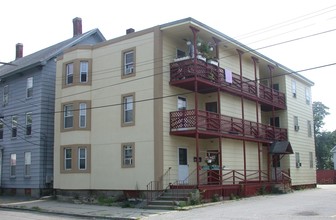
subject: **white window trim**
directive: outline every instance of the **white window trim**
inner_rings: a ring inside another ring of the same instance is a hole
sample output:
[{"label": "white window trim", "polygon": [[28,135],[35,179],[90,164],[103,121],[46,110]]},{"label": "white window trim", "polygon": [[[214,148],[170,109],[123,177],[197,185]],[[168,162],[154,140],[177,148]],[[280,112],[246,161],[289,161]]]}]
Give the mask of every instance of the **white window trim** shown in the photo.
[{"label": "white window trim", "polygon": [[[133,50],[131,51],[125,52],[124,55],[124,75],[128,75],[134,73],[134,52]],[[133,59],[131,60],[133,61],[127,62],[127,55],[130,55],[128,54],[133,54]]]},{"label": "white window trim", "polygon": [[[17,128],[18,118],[15,114],[13,117],[12,115],[11,128],[12,134],[10,135],[14,138],[17,137],[17,131],[18,131]],[[16,130],[15,134],[16,133],[15,137],[14,135],[13,137],[13,131]]]},{"label": "white window trim", "polygon": [[182,111],[187,109],[187,99],[185,97],[179,96],[178,95],[177,103],[177,107],[178,111]]},{"label": "white window trim", "polygon": [[25,169],[24,173],[25,171],[25,176],[30,176],[31,174],[31,152],[25,152],[24,157],[25,155]]},{"label": "white window trim", "polygon": [[[78,150],[78,170],[87,170],[87,148],[85,147],[79,147]],[[81,160],[85,160],[85,168],[81,168],[80,166],[80,162]],[[81,153],[80,155],[81,150],[84,150],[85,153],[84,158],[81,158]]]},{"label": "white window trim", "polygon": [[[79,106],[79,127],[82,128],[86,128],[87,124],[87,104],[85,103],[80,103]],[[84,125],[81,124],[82,121],[81,118],[84,117]]]},{"label": "white window trim", "polygon": [[[129,96],[124,96],[123,99],[124,100],[123,107],[123,123],[127,124],[129,123],[133,123],[134,121],[134,95],[127,95]],[[128,122],[126,117],[128,112],[131,112],[132,118],[133,119],[129,121]],[[132,99],[131,100],[131,101],[128,100]]]},{"label": "white window trim", "polygon": [[[28,79],[27,77],[27,83],[26,94],[26,98],[31,98],[33,95],[33,77],[29,77]],[[31,94],[31,95],[28,94],[32,93]]]},{"label": "white window trim", "polygon": [[[17,158],[16,154],[10,154],[10,177],[16,177],[16,170]],[[12,175],[13,172],[11,171],[14,171],[14,175]]]},{"label": "white window trim", "polygon": [[[29,112],[27,113],[26,114],[26,135],[31,135],[32,133],[32,114],[33,113]],[[30,125],[30,134],[27,134],[28,128]],[[29,122],[28,117],[29,115],[31,119],[31,122]]]},{"label": "white window trim", "polygon": [[[74,63],[69,63],[67,64],[66,65],[66,85],[68,85],[73,84],[74,78]],[[72,82],[69,83],[69,78],[72,77]],[[70,66],[72,67],[70,70]]]},{"label": "white window trim", "polygon": [[[64,170],[72,170],[72,159],[73,159],[72,148],[64,148]],[[70,150],[71,154],[71,157],[69,158],[67,158],[67,150]],[[67,168],[67,161],[70,160],[70,165],[71,167],[69,168]]]},{"label": "white window trim", "polygon": [[[80,61],[80,74],[79,81],[82,83],[87,83],[88,81],[89,73],[88,75],[89,69],[89,62],[87,61]],[[82,81],[82,75],[86,75],[86,81]],[[85,64],[87,65],[84,65]]]},{"label": "white window trim", "polygon": [[[65,104],[63,108],[64,114],[63,112],[64,116],[64,120],[63,127],[65,129],[73,128],[74,124],[74,105],[72,104],[66,104],[66,106]],[[66,127],[66,119],[71,117],[72,119],[72,126],[70,127]],[[71,108],[70,112],[65,109],[68,107],[69,107],[72,106],[72,110]],[[67,115],[68,111],[70,113],[71,111],[71,114]]]},{"label": "white window trim", "polygon": [[9,98],[9,86],[7,85],[5,85],[3,89],[3,106],[6,106],[8,104]]}]

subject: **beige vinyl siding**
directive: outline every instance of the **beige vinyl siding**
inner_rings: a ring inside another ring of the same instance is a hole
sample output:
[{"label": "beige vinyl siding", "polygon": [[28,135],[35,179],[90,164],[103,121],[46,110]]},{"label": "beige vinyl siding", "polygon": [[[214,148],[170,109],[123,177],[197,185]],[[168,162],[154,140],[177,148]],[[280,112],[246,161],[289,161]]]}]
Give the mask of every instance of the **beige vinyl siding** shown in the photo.
[{"label": "beige vinyl siding", "polygon": [[[295,154],[290,155],[290,159],[291,175],[293,180],[292,185],[298,185],[316,183],[316,173],[314,168],[310,168],[309,159],[309,152],[313,152],[313,157],[315,158],[314,136],[308,138],[307,120],[313,121],[312,115],[312,105],[306,104],[305,93],[305,87],[309,87],[308,85],[299,79],[290,75],[286,77],[286,81],[287,95],[287,103],[288,109],[287,113],[288,123],[288,136],[292,146],[294,152],[298,152],[300,155],[300,160],[302,165],[300,168],[296,168]],[[296,82],[296,88],[297,94],[295,99],[292,95],[291,87],[293,78]],[[294,131],[294,116],[298,116],[299,125],[300,127],[299,131]],[[314,167],[315,167],[315,162],[313,163]]]}]

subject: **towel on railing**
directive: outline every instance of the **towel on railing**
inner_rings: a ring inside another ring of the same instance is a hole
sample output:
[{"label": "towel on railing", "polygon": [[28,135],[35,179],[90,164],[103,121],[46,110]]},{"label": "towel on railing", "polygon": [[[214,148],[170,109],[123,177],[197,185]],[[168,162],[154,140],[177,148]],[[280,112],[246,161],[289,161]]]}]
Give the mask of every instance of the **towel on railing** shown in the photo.
[{"label": "towel on railing", "polygon": [[229,83],[232,83],[232,71],[228,69],[225,69],[225,81]]}]

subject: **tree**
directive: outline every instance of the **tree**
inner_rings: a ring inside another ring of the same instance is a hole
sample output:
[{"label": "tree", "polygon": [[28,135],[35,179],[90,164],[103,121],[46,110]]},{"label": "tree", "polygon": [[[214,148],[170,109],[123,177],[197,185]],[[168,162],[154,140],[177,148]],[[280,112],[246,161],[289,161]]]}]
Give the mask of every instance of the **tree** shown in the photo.
[{"label": "tree", "polygon": [[330,114],[329,111],[328,113],[329,107],[325,106],[322,102],[313,102],[313,109],[314,127],[314,131],[315,135],[319,134],[320,132],[320,130],[323,126],[325,124],[323,120],[324,120],[325,116],[329,115]]},{"label": "tree", "polygon": [[331,148],[336,145],[336,131],[332,132],[321,131],[321,129],[325,123],[324,124],[324,120],[325,116],[329,115],[328,109],[330,109],[321,102],[314,102],[313,105],[314,128],[315,142],[316,155],[317,165],[317,169],[332,169],[333,167],[332,159],[332,155],[330,152]]}]

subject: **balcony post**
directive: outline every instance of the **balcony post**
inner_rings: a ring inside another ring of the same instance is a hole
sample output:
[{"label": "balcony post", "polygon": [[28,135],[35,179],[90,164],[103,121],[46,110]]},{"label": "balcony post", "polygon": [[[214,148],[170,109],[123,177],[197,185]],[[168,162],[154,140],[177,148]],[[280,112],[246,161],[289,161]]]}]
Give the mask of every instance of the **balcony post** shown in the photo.
[{"label": "balcony post", "polygon": [[193,35],[193,39],[194,53],[194,61],[196,61],[197,57],[197,51],[196,47],[197,49],[197,44],[196,40],[197,38],[197,34],[199,31],[199,30],[192,26],[189,26],[192,31]]},{"label": "balcony post", "polygon": [[[273,83],[273,77],[272,73],[274,69],[275,68],[271,65],[268,65],[269,69],[270,78],[271,88],[271,92],[272,102],[274,102],[274,98]],[[273,134],[273,138],[275,138],[275,109],[273,104],[272,107],[272,121],[273,127],[272,125]]]}]

